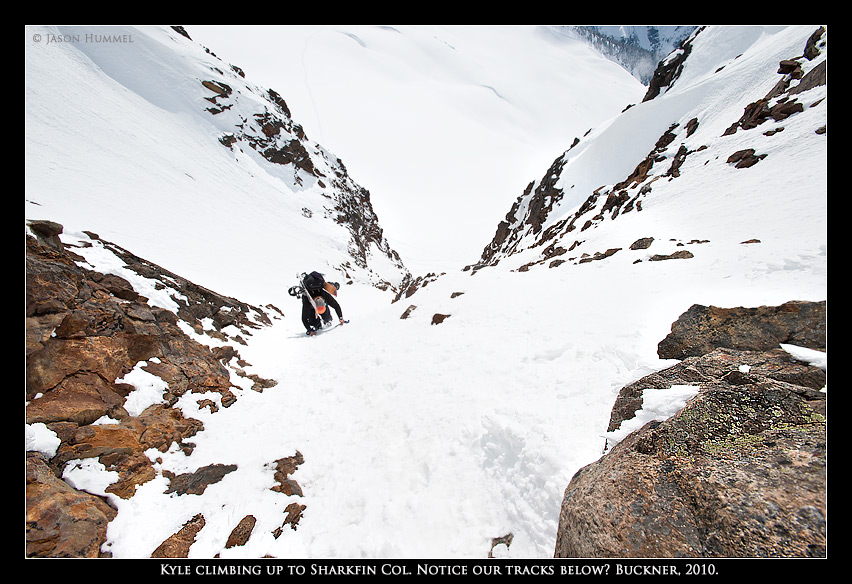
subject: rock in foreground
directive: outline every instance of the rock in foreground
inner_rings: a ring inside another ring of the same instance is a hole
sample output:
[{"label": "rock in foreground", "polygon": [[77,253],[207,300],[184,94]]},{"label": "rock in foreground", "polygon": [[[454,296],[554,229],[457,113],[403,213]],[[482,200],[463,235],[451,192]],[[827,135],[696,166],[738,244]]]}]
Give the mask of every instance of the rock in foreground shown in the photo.
[{"label": "rock in foreground", "polygon": [[[824,557],[826,553],[826,427],[824,370],[797,361],[783,350],[747,350],[713,347],[706,355],[688,358],[674,367],[647,377],[624,388],[614,409],[610,430],[641,408],[642,390],[684,384],[699,385],[699,392],[677,414],[664,421],[652,421],[626,437],[601,459],[581,469],[572,479],[564,494],[555,552],[556,557],[691,557]],[[797,322],[794,326],[813,329],[819,324]]]},{"label": "rock in foreground", "polygon": [[[275,383],[245,374],[242,368],[248,365],[228,342],[243,343],[251,331],[271,323],[264,311],[207,290],[90,234],[90,239],[121,257],[129,271],[157,282],[159,290],[171,289],[178,308],[175,312],[153,306],[124,278],[87,269],[85,259],[61,243],[62,226],[48,221],[29,223],[31,235],[26,235],[26,425],[42,427],[57,437],[55,452],[29,451],[26,460],[26,557],[101,557],[107,525],[117,514],[109,499],[76,489],[63,476],[69,466],[96,461],[116,477],[106,489],[108,495],[128,500],[138,487],[157,476],[148,454],[152,448],[164,452],[175,444],[189,455],[194,447],[190,439],[204,427],[199,420],[184,417],[179,407],[172,407],[183,397],[215,411],[237,400],[231,378],[245,377],[257,392]],[[141,368],[163,387],[162,398],[143,408],[133,401],[134,385],[122,381],[129,372]],[[186,327],[218,341],[214,350],[183,333]]]}]

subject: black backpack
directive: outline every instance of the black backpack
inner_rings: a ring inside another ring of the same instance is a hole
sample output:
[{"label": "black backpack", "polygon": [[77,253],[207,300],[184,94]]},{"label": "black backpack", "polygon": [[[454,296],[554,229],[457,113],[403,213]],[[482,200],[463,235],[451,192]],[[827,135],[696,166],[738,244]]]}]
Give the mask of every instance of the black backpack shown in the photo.
[{"label": "black backpack", "polygon": [[325,283],[324,277],[318,272],[315,271],[305,275],[304,279],[304,283],[309,292],[313,294],[319,292],[323,287]]}]

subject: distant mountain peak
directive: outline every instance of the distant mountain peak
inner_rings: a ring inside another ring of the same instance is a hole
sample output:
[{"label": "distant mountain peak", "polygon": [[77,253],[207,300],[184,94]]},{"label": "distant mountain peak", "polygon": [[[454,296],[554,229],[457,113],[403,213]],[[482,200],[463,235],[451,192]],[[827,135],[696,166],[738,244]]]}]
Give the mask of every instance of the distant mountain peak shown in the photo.
[{"label": "distant mountain peak", "polygon": [[589,26],[571,25],[567,26],[549,27],[556,32],[580,39],[596,49],[604,56],[620,65],[646,85],[650,82],[658,63],[679,46],[697,27],[693,25],[661,26],[650,25],[636,26]]}]

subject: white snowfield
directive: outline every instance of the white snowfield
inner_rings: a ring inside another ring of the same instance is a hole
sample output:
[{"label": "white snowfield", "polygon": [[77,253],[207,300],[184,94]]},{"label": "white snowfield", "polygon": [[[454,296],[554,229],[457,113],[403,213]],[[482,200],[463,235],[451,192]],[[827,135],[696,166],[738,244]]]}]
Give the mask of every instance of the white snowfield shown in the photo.
[{"label": "white snowfield", "polygon": [[[74,42],[37,45],[27,40],[26,219],[50,219],[65,225],[64,242],[74,245],[88,229],[203,286],[257,305],[273,303],[287,315],[238,348],[253,373],[279,382],[258,394],[234,374],[237,402],[213,414],[196,403],[210,395],[185,394],[178,407],[205,424],[192,454],[149,452],[159,474],[125,501],[104,493],[112,477],[92,461],[71,461],[64,477],[78,488],[109,497],[118,510],[103,550],[118,558],[145,557],[197,513],[207,521],[190,550],[190,558],[485,558],[494,538],[513,533],[512,544],[494,547],[495,557],[546,558],[553,556],[561,498],[573,474],[603,454],[611,406],[621,386],[674,363],[657,359],[656,348],[679,315],[693,305],[757,306],[827,298],[827,141],[814,130],[826,124],[827,92],[824,86],[798,95],[806,110],[781,122],[723,137],[722,132],[775,84],[778,61],[800,55],[814,27],[710,27],[699,34],[681,79],[659,98],[594,121],[595,130],[571,151],[560,181],[567,194],[549,221],[570,214],[595,188],[623,180],[670,126],[697,117],[701,123],[686,145],[709,147],[686,158],[679,178],[657,180],[641,212],[624,215],[586,232],[578,253],[623,248],[605,260],[515,272],[542,250],[528,249],[472,276],[460,267],[473,263],[496,229],[495,218],[468,211],[464,220],[486,235],[473,256],[457,257],[457,268],[395,305],[361,271],[337,296],[349,324],[314,338],[305,337],[298,302],[286,295],[294,273],[316,269],[342,281],[333,270],[345,253],[344,232],[298,213],[304,205],[322,206],[312,185],[299,189],[248,153],[233,154],[216,141],[220,131],[192,98],[213,57],[169,29],[128,29],[135,39],[132,52]],[[198,495],[163,494],[169,484],[161,472],[186,473],[211,464],[235,464],[238,468]],[[650,394],[641,420],[662,419],[679,409],[698,389],[680,386]],[[303,489],[303,498],[272,492],[274,461],[299,452],[305,460],[292,477]],[[469,86],[463,75],[445,79],[446,92],[430,114],[443,119]],[[441,188],[441,166],[422,153],[409,171],[412,181],[427,180]],[[480,177],[499,172],[489,151],[469,150],[467,171]],[[227,536],[246,514],[258,519],[247,545],[225,549]],[[634,263],[695,239],[693,259]],[[750,169],[734,169],[725,158],[746,147],[769,155]],[[57,441],[45,427],[26,428],[28,449],[51,451]],[[273,537],[292,501],[307,506],[298,528]],[[134,408],[164,389],[138,373],[124,379],[140,388]],[[98,245],[77,250],[95,267],[120,270]],[[426,144],[431,118],[422,117],[382,131],[422,132]],[[546,89],[575,97],[579,80],[567,76]],[[526,182],[538,180],[575,138],[572,134]],[[795,357],[825,365],[824,357],[785,346]],[[650,250],[627,249],[639,236],[656,238]],[[635,104],[645,91],[614,84]],[[436,69],[455,65],[444,53],[433,55]],[[428,213],[453,213],[440,198]],[[535,92],[508,77],[502,87]],[[453,40],[473,39],[465,29],[453,29]],[[430,324],[435,313],[451,315],[441,325]],[[358,165],[343,158],[359,183]],[[503,215],[524,187],[507,198]],[[547,119],[551,109],[526,112]],[[40,34],[73,34],[49,27]],[[763,132],[781,126],[785,131],[766,137]],[[578,58],[591,59],[586,49],[576,48]],[[417,306],[405,321],[399,317],[411,305]],[[581,73],[593,77],[597,64]]]}]

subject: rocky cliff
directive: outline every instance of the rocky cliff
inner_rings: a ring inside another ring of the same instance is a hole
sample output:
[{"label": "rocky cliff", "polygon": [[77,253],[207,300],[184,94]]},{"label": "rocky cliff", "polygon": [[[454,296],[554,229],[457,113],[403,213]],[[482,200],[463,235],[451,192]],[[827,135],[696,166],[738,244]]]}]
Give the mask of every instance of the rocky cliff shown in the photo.
[{"label": "rocky cliff", "polygon": [[614,430],[641,410],[644,392],[680,385],[699,386],[698,392],[677,415],[663,421],[651,421],[616,444],[604,457],[578,471],[566,489],[561,509],[555,555],[561,557],[826,557],[827,502],[826,377],[825,370],[797,359],[778,345],[791,342],[817,350],[825,351],[825,303],[792,302],[776,307],[737,309],[695,306],[673,324],[672,333],[659,344],[659,356],[683,358],[683,362],[623,387],[613,408],[609,430]]},{"label": "rocky cliff", "polygon": [[[275,383],[245,372],[250,365],[240,358],[238,348],[255,331],[270,324],[281,315],[275,306],[255,307],[206,289],[91,234],[83,245],[101,247],[116,255],[129,270],[153,283],[156,290],[167,294],[176,302],[176,310],[163,309],[139,294],[125,278],[88,269],[84,258],[59,240],[63,226],[44,221],[30,223],[26,240],[26,425],[52,431],[59,440],[51,452],[31,450],[26,455],[26,556],[31,557],[100,557],[108,523],[117,513],[106,499],[75,488],[62,477],[68,463],[98,462],[118,477],[106,492],[127,500],[138,486],[155,477],[154,463],[147,454],[151,449],[165,451],[175,445],[189,454],[193,448],[192,437],[204,427],[200,421],[184,415],[177,402],[189,400],[214,412],[237,401],[238,386],[261,392]],[[124,381],[125,376],[137,368],[157,378],[164,384],[161,397],[143,409],[133,400],[134,386]],[[221,479],[229,468],[205,468],[191,477],[172,477],[172,488],[183,493]],[[213,349],[195,339],[208,339]],[[291,525],[298,521],[298,513],[292,514]]]}]

